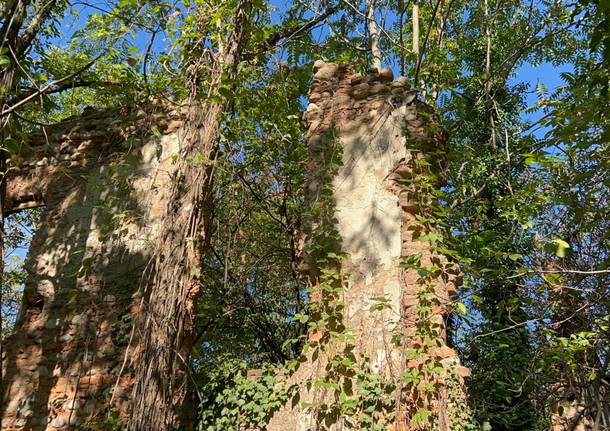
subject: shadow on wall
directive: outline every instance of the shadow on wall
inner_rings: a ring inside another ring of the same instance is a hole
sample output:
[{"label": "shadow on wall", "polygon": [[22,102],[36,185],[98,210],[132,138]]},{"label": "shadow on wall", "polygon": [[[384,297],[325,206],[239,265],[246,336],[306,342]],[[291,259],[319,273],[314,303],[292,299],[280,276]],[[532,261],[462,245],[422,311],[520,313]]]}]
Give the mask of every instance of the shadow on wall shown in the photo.
[{"label": "shadow on wall", "polygon": [[351,254],[353,260],[365,266],[364,271],[374,271],[378,265],[389,266],[392,258],[398,257],[400,252],[400,212],[396,204],[396,197],[390,189],[390,185],[386,180],[396,161],[404,152],[404,144],[402,140],[397,143],[392,141],[390,134],[395,131],[387,124],[393,120],[388,111],[388,115],[381,115],[377,120],[379,127],[374,125],[355,127],[343,133],[344,166],[339,172],[334,182],[339,222],[339,230],[343,239],[344,249]]},{"label": "shadow on wall", "polygon": [[[26,265],[28,275],[25,285],[22,306],[13,334],[6,340],[6,350],[3,355],[3,401],[0,413],[3,430],[47,430],[73,428],[86,422],[100,425],[118,422],[121,414],[126,412],[131,381],[129,362],[125,363],[128,345],[132,336],[131,322],[138,309],[138,298],[142,275],[147,266],[149,245],[154,229],[155,206],[162,206],[163,178],[170,176],[159,167],[165,136],[143,146],[134,141],[104,147],[91,138],[81,160],[71,166],[48,170],[50,174],[46,179],[45,208],[37,231],[32,241]],[[104,139],[101,132],[96,140]]]},{"label": "shadow on wall", "polygon": [[353,121],[340,129],[332,128],[317,131],[309,140],[309,179],[306,197],[310,213],[306,220],[306,233],[308,237],[306,252],[310,259],[308,265],[315,267],[317,259],[325,259],[329,252],[337,253],[348,252],[353,260],[365,260],[371,268],[379,264],[389,265],[389,261],[379,257],[392,249],[396,258],[400,255],[400,211],[397,205],[397,199],[387,178],[400,158],[405,156],[404,139],[399,122],[395,123],[388,106],[376,119],[375,124]]},{"label": "shadow on wall", "polygon": [[306,237],[305,256],[306,267],[304,271],[313,279],[318,278],[320,269],[327,266],[340,265],[338,261],[328,262],[330,252],[339,255],[342,251],[342,238],[337,229],[336,208],[336,199],[334,191],[333,179],[341,168],[343,164],[343,153],[338,131],[333,128],[329,128],[310,140],[309,147],[308,178],[305,195],[308,211],[304,218],[304,228]]}]

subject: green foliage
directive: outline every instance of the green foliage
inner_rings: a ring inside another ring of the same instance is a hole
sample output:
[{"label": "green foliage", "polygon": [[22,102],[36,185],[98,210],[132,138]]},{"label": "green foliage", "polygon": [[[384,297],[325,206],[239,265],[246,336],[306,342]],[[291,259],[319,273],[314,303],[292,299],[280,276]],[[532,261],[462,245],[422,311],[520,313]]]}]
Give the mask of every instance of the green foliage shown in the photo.
[{"label": "green foliage", "polygon": [[25,281],[27,274],[24,268],[24,257],[39,220],[41,211],[37,209],[24,211],[11,215],[5,220],[4,233],[4,257],[5,267],[2,275],[1,292],[1,335],[2,339],[11,332],[15,323],[18,313]]},{"label": "green foliage", "polygon": [[[385,430],[395,417],[395,395],[396,387],[394,383],[390,381],[384,381],[376,374],[366,368],[357,374],[357,395],[354,405],[354,411],[360,414],[352,424],[356,429],[364,430],[377,431]],[[348,414],[352,411],[345,407],[343,408]]]},{"label": "green foliage", "polygon": [[[607,302],[601,299],[604,274],[572,275],[563,269],[578,268],[585,274],[594,269],[607,268],[605,234],[607,227],[596,211],[606,207],[606,167],[599,155],[608,151],[604,136],[607,100],[604,95],[598,57],[585,49],[588,35],[561,31],[573,26],[575,21],[568,8],[563,9],[540,9],[540,23],[549,22],[558,27],[547,34],[562,34],[559,39],[540,38],[539,44],[522,50],[537,62],[546,59],[555,63],[574,62],[577,72],[564,74],[566,85],[553,96],[540,86],[535,90],[541,99],[535,108],[545,111],[540,121],[550,132],[543,139],[529,132],[536,127],[523,120],[523,104],[524,88],[517,86],[509,87],[506,79],[513,71],[495,75],[491,105],[483,103],[487,97],[484,80],[477,81],[476,74],[464,78],[467,98],[456,97],[443,100],[448,121],[458,121],[452,134],[449,172],[450,186],[445,194],[453,208],[444,218],[456,235],[453,247],[465,273],[465,283],[462,289],[463,301],[473,314],[452,322],[461,322],[456,337],[473,372],[470,387],[473,402],[483,420],[487,420],[494,430],[547,429],[548,407],[557,393],[553,393],[552,385],[587,381],[585,376],[600,365],[597,359],[605,347],[598,341],[595,347],[585,348],[577,334],[590,332],[596,318],[608,314]],[[561,373],[575,357],[588,358],[586,370],[578,376]],[[517,35],[514,41],[504,38],[493,43],[492,64],[498,64],[493,58],[512,52],[502,47],[508,43],[520,43]],[[464,50],[465,58],[484,69],[483,59]],[[504,25],[501,12],[494,17],[494,31]],[[567,351],[558,356],[554,343],[565,345]],[[495,143],[490,135],[495,126]],[[588,16],[597,16],[591,8]]]},{"label": "green foliage", "polygon": [[288,400],[289,392],[276,381],[277,368],[265,366],[261,371],[259,376],[248,377],[248,365],[242,361],[226,358],[218,367],[206,373],[201,379],[207,383],[199,393],[201,402],[198,429],[202,431],[238,431],[245,428],[255,427],[264,431],[267,423],[274,413]]},{"label": "green foliage", "polygon": [[[407,146],[411,153],[413,174],[405,183],[417,191],[414,202],[418,210],[414,220],[408,220],[408,230],[413,232],[413,240],[424,243],[430,261],[425,264],[422,260],[424,252],[403,256],[402,267],[416,274],[415,316],[415,334],[406,341],[406,351],[407,367],[401,376],[409,404],[407,408],[410,415],[410,423],[416,430],[434,430],[439,428],[439,414],[434,414],[441,404],[451,421],[451,428],[458,430],[472,430],[479,429],[473,413],[466,403],[460,379],[455,371],[456,358],[440,358],[436,349],[446,347],[444,332],[446,323],[438,311],[448,306],[437,291],[439,283],[454,283],[455,263],[446,259],[463,259],[455,248],[455,242],[450,227],[446,222],[446,211],[440,198],[445,196],[439,188],[442,183],[440,176],[444,171],[445,155],[441,148],[434,148],[440,130],[432,123],[425,126],[430,136],[427,140],[412,139],[406,132]],[[464,303],[458,301],[453,304],[455,309],[465,316],[468,311]]]},{"label": "green foliage", "polygon": [[[610,10],[607,0],[584,0],[577,2],[461,1],[420,3],[422,60],[414,84],[428,103],[437,105],[450,137],[448,154],[431,153],[433,160],[420,160],[417,184],[425,196],[418,222],[429,230],[418,237],[460,266],[465,279],[448,326],[450,338],[474,373],[469,383],[473,411],[485,429],[522,431],[548,429],[549,407],[569,387],[590,406],[583,415],[594,421],[600,405],[608,404],[608,327],[609,209],[610,72]],[[320,342],[305,344],[309,353],[327,354],[323,344],[331,340],[341,348],[329,356],[330,374],[315,384],[334,395],[334,404],[325,406],[326,418],[348,420],[355,429],[374,429],[391,417],[392,382],[381,382],[367,368],[366,359],[350,355],[351,332],[343,326],[340,294],[345,277],[338,269],[342,260],[329,180],[335,173],[340,154],[338,146],[319,149],[318,171],[307,174],[302,103],[311,79],[310,62],[320,57],[365,69],[370,61],[362,3],[340,4],[321,32],[309,29],[286,39],[280,52],[269,51],[264,43],[277,31],[299,27],[320,4],[290,3],[277,12],[268,2],[255,1],[251,32],[236,79],[221,78],[218,92],[230,107],[222,118],[223,133],[215,166],[214,221],[211,233],[211,251],[202,265],[189,269],[207,284],[197,306],[197,345],[192,358],[201,375],[205,423],[220,429],[265,422],[280,400],[267,376],[257,383],[244,377],[245,368],[289,361],[301,356],[305,330],[321,332]],[[187,94],[185,65],[194,59],[209,59],[232,32],[235,3],[121,1],[104,3],[103,10],[78,12],[66,2],[57,2],[30,48],[16,62],[5,47],[0,52],[0,72],[15,72],[14,85],[1,91],[8,105],[47,86],[51,89],[22,105],[2,123],[2,155],[28,154],[27,136],[37,125],[81,113],[85,106],[112,107],[148,103],[150,95],[174,104]],[[419,63],[408,44],[412,26],[407,3],[382,4],[386,26],[380,35],[386,61],[413,77]],[[443,274],[443,266],[421,267],[421,256],[413,255],[405,259],[403,268],[417,271],[421,282],[417,312],[421,322],[427,322],[435,302],[430,282]],[[24,277],[20,260],[5,271],[2,287],[3,332],[11,327]],[[560,88],[550,92],[542,83],[521,82],[520,67],[547,63],[570,66]],[[32,213],[13,214],[4,229],[7,254],[29,237]],[[414,390],[419,382],[436,378],[442,371],[435,358],[427,358],[403,375],[403,384]],[[308,234],[307,261],[321,281],[310,292],[297,270],[298,241],[303,231]],[[439,327],[423,323],[417,327],[420,346],[406,351],[411,359],[426,357]],[[447,157],[447,186],[439,190],[438,178],[426,172],[426,165]],[[411,417],[417,426],[429,425],[434,415],[424,406]],[[203,66],[198,84],[203,98],[211,86],[209,71]],[[314,205],[305,210],[305,186],[316,181]],[[119,219],[104,224],[104,235],[118,235]],[[465,429],[473,429],[470,420],[460,415],[468,406],[453,411]],[[27,11],[29,23],[44,3],[32,1]],[[267,407],[256,410],[252,401],[259,391]],[[375,298],[372,311],[385,310],[384,298]],[[424,387],[420,396],[436,396],[434,387]],[[121,166],[110,166],[113,176],[125,176]],[[223,366],[224,353],[241,360]],[[529,94],[539,97],[534,106],[525,106]],[[121,205],[119,198],[106,202],[111,207]],[[72,33],[67,20],[81,26]],[[309,295],[322,298],[307,305]],[[122,217],[137,217],[127,209]]]},{"label": "green foliage", "polygon": [[[212,226],[211,250],[200,270],[207,286],[199,301],[197,332],[200,338],[194,355],[197,362],[214,365],[223,353],[229,353],[259,368],[265,362],[280,363],[299,355],[302,343],[285,343],[286,339],[299,339],[306,326],[293,322],[292,317],[301,311],[305,302],[305,284],[297,270],[297,245],[303,210],[306,152],[299,112],[302,108],[299,99],[307,89],[308,72],[279,67],[265,70],[255,67],[242,69],[240,85],[235,87],[234,110],[223,118],[223,135],[221,139],[221,152],[216,161],[215,222]],[[268,103],[270,93],[274,98],[275,104]]]}]

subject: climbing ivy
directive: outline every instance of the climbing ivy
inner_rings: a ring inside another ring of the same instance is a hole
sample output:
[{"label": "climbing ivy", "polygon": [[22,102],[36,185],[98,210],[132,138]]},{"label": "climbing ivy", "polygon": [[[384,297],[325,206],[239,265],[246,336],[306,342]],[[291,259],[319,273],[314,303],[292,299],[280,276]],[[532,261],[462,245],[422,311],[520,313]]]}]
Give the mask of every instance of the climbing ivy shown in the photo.
[{"label": "climbing ivy", "polygon": [[[423,251],[404,256],[401,266],[407,271],[417,275],[415,282],[417,288],[415,309],[416,317],[414,336],[402,341],[406,344],[407,369],[401,376],[404,386],[404,395],[408,406],[407,415],[414,429],[432,431],[440,428],[440,416],[446,412],[452,430],[478,429],[465,400],[463,383],[456,372],[455,366],[459,365],[457,357],[444,358],[440,353],[440,348],[446,348],[445,335],[446,324],[442,314],[451,311],[437,291],[439,284],[456,283],[457,262],[447,260],[458,256],[451,246],[451,234],[442,217],[446,210],[441,199],[445,168],[444,132],[440,129],[438,121],[428,112],[421,110],[417,113],[424,121],[423,134],[415,134],[407,124],[403,129],[410,157],[411,175],[400,180],[413,197],[415,212],[405,228],[412,233],[412,239],[423,244]],[[457,301],[452,307],[463,312],[466,307]]]},{"label": "climbing ivy", "polygon": [[243,361],[228,359],[205,375],[207,383],[201,390],[199,396],[201,401],[198,430],[203,431],[237,431],[254,427],[261,430],[265,430],[266,425],[275,412],[287,402],[291,389],[284,387],[277,379],[278,367],[265,366],[258,375],[248,376],[248,364]]},{"label": "climbing ivy", "polygon": [[[307,311],[295,315],[295,319],[308,325],[309,338],[304,346],[301,357],[289,362],[285,367],[293,374],[305,361],[320,361],[324,370],[322,374],[300,384],[313,390],[314,401],[301,404],[310,413],[319,429],[328,429],[335,425],[364,430],[382,430],[392,423],[394,417],[396,386],[395,382],[386,380],[374,372],[370,365],[370,358],[357,354],[352,331],[345,325],[343,293],[347,287],[349,275],[342,270],[342,264],[348,257],[341,249],[341,237],[336,227],[333,181],[342,165],[342,148],[337,131],[332,127],[315,140],[315,145],[310,146],[310,157],[315,168],[310,174],[307,200],[309,204],[306,217],[306,268],[312,282],[308,290],[310,300]],[[384,307],[383,301],[377,301],[372,308],[381,311]]]}]

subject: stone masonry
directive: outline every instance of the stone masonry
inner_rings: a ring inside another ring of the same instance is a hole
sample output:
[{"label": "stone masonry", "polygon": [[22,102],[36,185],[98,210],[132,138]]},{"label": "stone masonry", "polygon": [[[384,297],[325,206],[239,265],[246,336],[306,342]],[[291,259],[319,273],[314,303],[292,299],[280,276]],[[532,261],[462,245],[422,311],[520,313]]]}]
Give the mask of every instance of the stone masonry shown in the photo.
[{"label": "stone masonry", "polygon": [[[156,237],[182,132],[180,114],[138,112],[134,117],[117,109],[70,119],[31,136],[33,155],[13,161],[7,177],[7,205],[9,212],[41,205],[46,206],[26,264],[29,275],[25,286],[23,304],[14,335],[7,339],[2,350],[3,397],[0,412],[1,430],[27,430],[110,429],[128,414],[133,362],[139,359],[131,323],[140,312],[140,281],[150,262],[151,245]],[[410,421],[417,399],[399,383],[404,372],[421,366],[423,358],[407,359],[406,348],[418,348],[415,329],[419,321],[420,285],[417,270],[400,267],[407,257],[420,254],[422,265],[442,267],[443,276],[435,279],[430,319],[437,327],[434,347],[427,352],[458,374],[458,387],[469,371],[460,365],[456,352],[447,347],[444,327],[457,274],[444,258],[432,252],[430,243],[418,240],[417,216],[423,212],[417,188],[408,182],[417,174],[423,153],[435,154],[431,169],[440,176],[442,170],[444,137],[430,107],[421,102],[403,77],[394,79],[389,68],[362,76],[338,64],[316,62],[305,118],[309,124],[310,176],[308,195],[315,198],[320,185],[314,181],[320,149],[328,139],[337,139],[341,149],[341,162],[331,182],[336,229],[341,239],[336,250],[348,255],[340,269],[347,279],[342,291],[343,322],[353,336],[354,354],[358,360],[367,359],[371,372],[397,385],[397,419],[388,430],[411,430]],[[271,431],[303,431],[320,429],[313,410],[304,406],[327,396],[308,384],[325,374],[326,356],[308,354],[298,370],[283,382],[298,387],[297,396],[275,414],[267,429]],[[439,419],[439,430],[451,430],[451,418],[446,413],[447,391],[441,378],[440,399],[429,408]],[[312,330],[309,341],[324,340],[324,334]],[[330,340],[325,348],[332,352],[339,345]],[[387,306],[374,309],[381,297]],[[305,255],[313,245],[305,241]],[[311,276],[319,268],[306,269]]]},{"label": "stone masonry", "polygon": [[[401,374],[419,364],[404,357],[406,348],[413,348],[420,288],[417,270],[401,268],[401,262],[408,256],[420,254],[423,266],[440,265],[445,276],[437,278],[433,290],[437,299],[432,308],[432,320],[439,325],[434,348],[429,353],[457,371],[460,388],[463,377],[468,375],[468,370],[460,365],[456,352],[446,346],[445,319],[450,310],[450,295],[455,292],[456,272],[443,257],[430,253],[430,242],[416,241],[414,223],[421,210],[417,188],[408,184],[418,169],[417,162],[426,151],[436,154],[431,169],[440,176],[442,170],[445,136],[439,127],[431,108],[420,101],[415,92],[409,90],[407,79],[403,77],[394,79],[390,68],[364,75],[355,73],[345,66],[318,61],[314,66],[314,80],[309,93],[309,105],[304,115],[309,125],[307,139],[310,153],[309,178],[315,178],[319,149],[324,140],[338,139],[342,150],[342,162],[332,182],[337,230],[341,238],[339,247],[348,257],[341,265],[341,271],[348,279],[341,298],[344,303],[343,322],[353,335],[354,353],[360,364],[366,358],[372,371],[385,380],[396,382],[397,391],[401,391]],[[303,407],[325,400],[329,393],[310,384],[328,371],[327,354],[310,355],[284,383],[298,387],[297,396],[276,414],[267,428],[271,431],[304,431],[324,429],[316,418],[315,407]],[[411,430],[410,421],[415,401],[406,389],[397,399],[398,418],[389,430]],[[450,420],[445,413],[440,414],[438,399],[432,413],[438,415],[439,430],[450,430]],[[310,206],[320,186],[314,179],[309,182]],[[315,330],[309,334],[310,343],[325,337]],[[336,351],[332,338],[324,348],[326,352]],[[373,307],[381,297],[387,304],[380,310]],[[306,256],[311,244],[306,239],[304,247]],[[351,429],[338,421],[337,429]],[[318,269],[305,266],[308,273],[314,273]],[[398,345],[394,341],[397,334],[403,340]],[[441,399],[447,392],[441,389]]]},{"label": "stone masonry", "polygon": [[72,118],[32,134],[30,145],[34,152],[27,157],[15,157],[8,166],[6,203],[9,212],[44,205],[43,215],[31,245],[26,265],[29,274],[25,285],[22,308],[13,334],[5,340],[2,351],[2,406],[0,412],[1,430],[27,430],[108,429],[120,422],[127,412],[131,383],[131,360],[138,357],[130,345],[134,345],[131,323],[139,309],[139,290],[141,276],[148,263],[151,242],[155,236],[172,168],[172,155],[177,152],[181,122],[179,114],[130,113],[124,110],[108,110]]}]

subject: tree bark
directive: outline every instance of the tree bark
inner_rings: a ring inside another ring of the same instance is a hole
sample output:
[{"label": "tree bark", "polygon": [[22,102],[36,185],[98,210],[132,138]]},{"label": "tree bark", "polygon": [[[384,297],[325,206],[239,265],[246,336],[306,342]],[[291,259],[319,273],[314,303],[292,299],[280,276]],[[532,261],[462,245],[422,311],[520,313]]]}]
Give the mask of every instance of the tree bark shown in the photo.
[{"label": "tree bark", "polygon": [[[165,221],[155,247],[152,269],[144,281],[147,285],[143,297],[140,321],[136,323],[136,333],[139,340],[138,353],[134,359],[136,370],[133,392],[133,408],[128,425],[130,431],[176,429],[179,425],[188,382],[188,360],[193,344],[193,331],[197,296],[202,287],[200,266],[209,243],[209,229],[212,201],[212,183],[221,115],[226,107],[227,101],[199,100],[197,87],[201,63],[193,63],[189,71],[190,100],[184,128],[184,134],[179,163],[166,209]],[[234,22],[234,31],[224,46],[219,49],[209,66],[211,94],[217,95],[223,74],[234,77],[239,64],[242,48],[247,38],[251,7],[250,0],[245,0],[237,4]]]},{"label": "tree bark", "polygon": [[415,56],[417,62],[420,54],[419,45],[419,1],[415,0],[413,4],[412,11],[412,50]]},{"label": "tree bark", "polygon": [[367,22],[370,41],[371,51],[373,59],[373,65],[377,72],[381,72],[381,65],[382,57],[381,52],[379,46],[379,35],[375,15],[375,0],[366,0],[367,8]]}]

